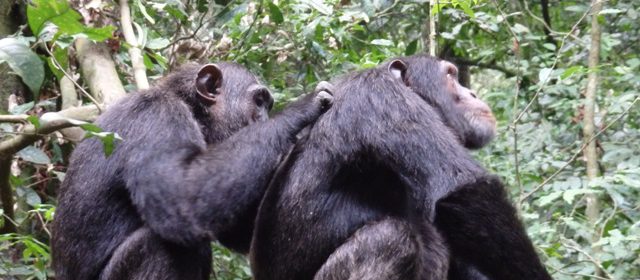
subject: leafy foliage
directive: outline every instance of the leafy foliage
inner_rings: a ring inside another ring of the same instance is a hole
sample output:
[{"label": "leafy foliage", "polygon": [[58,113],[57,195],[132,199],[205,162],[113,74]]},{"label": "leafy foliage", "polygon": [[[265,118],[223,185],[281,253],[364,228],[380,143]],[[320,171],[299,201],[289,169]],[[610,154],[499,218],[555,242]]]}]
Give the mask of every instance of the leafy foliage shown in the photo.
[{"label": "leafy foliage", "polygon": [[[438,54],[471,71],[471,86],[494,108],[501,132],[492,145],[476,153],[477,158],[512,187],[511,193],[532,238],[553,277],[557,279],[638,279],[640,275],[640,128],[639,118],[640,54],[640,4],[636,1],[608,1],[598,18],[603,30],[600,68],[589,70],[586,62],[590,41],[590,4],[586,1],[549,1],[548,22],[544,19],[541,1],[441,1],[431,9],[427,1],[364,0],[360,1],[312,0],[251,1],[239,0],[195,1],[163,1],[135,0],[130,4],[148,75],[154,80],[187,60],[234,60],[247,66],[260,75],[275,93],[279,108],[320,81],[357,69],[371,67],[391,57],[425,52],[428,16],[436,16]],[[114,27],[95,28],[81,22],[94,20],[86,15],[110,15],[118,13],[117,7],[105,1],[94,1],[91,7],[72,7],[63,0],[36,0],[27,9],[29,27],[37,38],[25,34],[0,40],[0,55],[34,92],[51,85],[65,75],[57,65],[73,69],[74,59],[68,55],[70,42],[79,35],[95,40],[108,40],[125,84],[132,85],[128,46],[118,36],[112,37]],[[11,176],[11,184],[16,192],[18,233],[0,236],[0,274],[20,279],[44,279],[50,276],[47,223],[53,218],[56,190],[62,179],[72,145],[56,137],[19,152],[19,171]],[[601,176],[587,184],[582,153],[583,91],[590,71],[597,71],[599,78],[596,121]],[[251,279],[246,259],[214,244],[215,279]],[[586,219],[585,194],[596,194],[600,204],[599,221],[593,225]],[[54,111],[50,103],[36,98],[34,102],[15,107],[11,113],[22,114],[42,110]],[[41,46],[36,41],[47,42],[48,52],[33,52]],[[7,45],[22,55],[2,55]],[[99,137],[103,132],[98,128],[84,127]],[[2,132],[13,132],[13,127],[1,124]],[[107,142],[117,139],[116,135],[103,134]],[[43,69],[42,58],[49,66]]]}]

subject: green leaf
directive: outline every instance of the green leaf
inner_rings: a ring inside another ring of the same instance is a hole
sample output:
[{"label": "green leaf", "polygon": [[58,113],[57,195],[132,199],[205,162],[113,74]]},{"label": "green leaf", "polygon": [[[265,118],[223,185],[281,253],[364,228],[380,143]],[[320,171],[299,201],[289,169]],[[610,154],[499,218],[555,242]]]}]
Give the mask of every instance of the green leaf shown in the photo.
[{"label": "green leaf", "polygon": [[544,42],[543,47],[549,50],[554,51],[556,50],[556,45],[549,43],[545,43]]},{"label": "green leaf", "polygon": [[[48,58],[47,61],[50,70],[51,70],[58,80],[62,79],[64,75],[63,71],[61,70],[68,69],[68,60],[69,62],[67,50],[66,48],[55,48],[53,51],[53,56]],[[62,69],[58,69],[58,68],[54,62],[54,58],[56,60],[58,64],[62,67]]]},{"label": "green leaf", "polygon": [[284,20],[283,15],[281,11],[277,5],[272,2],[268,2],[271,19],[277,24],[279,24],[283,22]]},{"label": "green leaf", "polygon": [[581,66],[573,66],[565,70],[564,71],[560,76],[561,79],[565,79],[577,72],[581,72],[583,71],[583,67]]},{"label": "green leaf", "polygon": [[[79,34],[81,35],[85,35],[90,39],[96,41],[103,41],[112,37],[115,27],[111,26],[106,26],[108,27],[98,28],[85,28],[83,32]],[[68,34],[71,35],[73,34]]]},{"label": "green leaf", "polygon": [[562,196],[565,201],[569,204],[572,204],[575,197],[576,196],[580,194],[586,194],[593,193],[597,193],[598,191],[590,189],[572,189],[565,191]]},{"label": "green leaf", "polygon": [[148,55],[146,54],[148,53],[144,53],[143,56],[143,62],[146,68],[146,69],[151,70],[153,69],[153,65],[154,65],[152,61]]},{"label": "green leaf", "polygon": [[84,35],[92,40],[101,41],[112,37],[112,34],[115,28],[110,26],[99,28],[92,28],[84,26],[81,22],[82,16],[71,8],[66,0],[33,0],[31,5],[27,6],[27,14],[28,22],[33,34],[40,36],[45,27],[47,22],[55,24],[58,28],[58,34],[74,35],[79,34]]},{"label": "green leaf", "polygon": [[98,138],[102,141],[103,145],[104,152],[107,157],[111,155],[117,143],[117,141],[121,141],[122,139],[117,133],[109,132],[96,132],[88,131],[87,129],[87,134],[85,138],[97,137]]},{"label": "green leaf", "polygon": [[385,39],[375,39],[371,41],[371,44],[375,45],[384,46],[393,46],[393,42],[389,40]]},{"label": "green leaf", "polygon": [[83,124],[79,126],[84,130],[88,132],[99,133],[103,132],[103,130],[101,128],[94,124],[90,123],[85,123],[87,124]]},{"label": "green leaf", "polygon": [[41,204],[42,202],[41,198],[39,196],[33,189],[29,188],[25,188],[25,195],[24,195],[26,203],[31,206],[35,206]]},{"label": "green leaf", "polygon": [[542,83],[550,79],[553,69],[551,68],[543,68],[539,71],[538,75],[539,83]]},{"label": "green leaf", "polygon": [[407,46],[405,50],[405,55],[407,56],[412,55],[416,53],[418,40],[413,40],[415,41],[410,42]]},{"label": "green leaf", "polygon": [[168,39],[164,38],[157,38],[149,40],[145,46],[150,49],[154,49],[155,50],[164,48],[170,44],[170,42]]},{"label": "green leaf", "polygon": [[28,46],[22,43],[18,40],[14,38],[5,38],[0,40],[0,63],[7,62],[9,66],[22,80],[29,88],[34,95],[36,100],[44,78],[44,68],[43,63],[37,55],[30,50]]},{"label": "green leaf", "polygon": [[182,9],[175,7],[171,5],[167,5],[164,9],[165,11],[175,18],[181,21],[181,22],[185,22],[188,18],[186,14]]},{"label": "green leaf", "polygon": [[306,4],[315,9],[319,12],[327,16],[331,16],[333,13],[333,8],[330,6],[325,4],[324,1],[318,0],[301,0],[300,3],[302,3]]},{"label": "green leaf", "polygon": [[624,13],[625,11],[618,9],[604,9],[599,12],[599,15],[608,14],[613,14]]},{"label": "green leaf", "polygon": [[50,159],[49,158],[46,153],[45,153],[41,150],[33,146],[29,146],[17,152],[17,155],[23,159],[23,160],[38,164],[47,164],[51,163]]},{"label": "green leaf", "polygon": [[13,115],[17,115],[24,114],[28,111],[32,109],[34,106],[34,102],[32,101],[27,103],[26,103],[16,106],[10,110],[10,113]]},{"label": "green leaf", "polygon": [[40,122],[38,117],[33,115],[32,115],[28,117],[27,116],[27,120],[34,125],[35,128],[38,129],[40,128]]},{"label": "green leaf", "polygon": [[28,22],[33,34],[39,35],[44,28],[46,22],[57,16],[61,15],[69,11],[70,8],[67,1],[53,0],[34,0],[31,5],[27,6],[27,12]]},{"label": "green leaf", "polygon": [[473,11],[468,3],[460,2],[460,6],[466,15],[467,14],[469,17],[474,18],[475,18],[475,15]]},{"label": "green leaf", "polygon": [[103,143],[104,152],[106,156],[110,156],[112,153],[114,149],[115,145],[115,135],[114,133],[110,133],[105,136],[106,137],[101,138],[101,139]]},{"label": "green leaf", "polygon": [[155,24],[155,20],[149,15],[145,7],[140,0],[136,0],[136,3],[139,9],[139,10],[143,15],[151,24]]},{"label": "green leaf", "polygon": [[540,198],[538,201],[539,206],[544,206],[552,202],[562,196],[562,191],[556,191],[558,192],[553,192]]},{"label": "green leaf", "polygon": [[197,7],[198,12],[203,13],[207,11],[208,9],[208,1],[204,0],[198,0],[196,1]]},{"label": "green leaf", "polygon": [[52,221],[55,216],[55,212],[56,208],[55,207],[51,207],[45,212],[44,216],[46,221]]}]

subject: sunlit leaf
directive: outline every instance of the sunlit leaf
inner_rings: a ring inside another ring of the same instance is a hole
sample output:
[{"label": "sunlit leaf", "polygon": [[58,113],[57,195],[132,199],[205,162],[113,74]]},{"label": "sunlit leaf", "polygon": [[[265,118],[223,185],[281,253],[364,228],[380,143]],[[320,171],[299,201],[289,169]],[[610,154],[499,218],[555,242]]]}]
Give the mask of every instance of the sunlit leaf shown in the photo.
[{"label": "sunlit leaf", "polygon": [[67,1],[63,0],[33,0],[31,5],[27,5],[27,15],[29,26],[34,34],[41,35],[46,23],[50,22],[54,24],[58,27],[58,32],[67,35],[73,35],[82,34],[92,40],[101,41],[110,38],[115,28],[112,26],[108,26],[100,28],[93,28],[85,26],[81,23],[82,17],[79,13],[72,9]]}]

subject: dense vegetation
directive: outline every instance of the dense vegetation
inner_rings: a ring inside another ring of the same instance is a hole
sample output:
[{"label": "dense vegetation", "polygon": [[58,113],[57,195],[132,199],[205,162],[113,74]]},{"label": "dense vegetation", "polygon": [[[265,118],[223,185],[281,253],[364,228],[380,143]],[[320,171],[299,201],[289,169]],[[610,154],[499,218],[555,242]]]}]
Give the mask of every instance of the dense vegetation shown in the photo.
[{"label": "dense vegetation", "polygon": [[[639,103],[640,75],[640,1],[570,1],[558,0],[524,1],[476,0],[425,1],[373,0],[296,0],[262,1],[226,0],[114,1],[12,0],[0,2],[0,95],[0,195],[1,199],[0,272],[1,279],[46,279],[54,276],[50,268],[49,224],[55,218],[56,194],[75,142],[85,135],[102,138],[106,153],[117,147],[119,137],[90,124],[98,112],[94,103],[104,107],[127,91],[142,88],[187,60],[232,60],[245,65],[264,79],[275,94],[279,107],[321,81],[352,70],[370,67],[395,56],[426,52],[433,46],[437,56],[453,61],[461,68],[463,83],[468,83],[491,105],[499,120],[499,137],[488,147],[476,153],[478,159],[510,185],[512,197],[544,262],[555,279],[640,279],[640,107]],[[245,258],[214,244],[214,279],[251,279]]]}]

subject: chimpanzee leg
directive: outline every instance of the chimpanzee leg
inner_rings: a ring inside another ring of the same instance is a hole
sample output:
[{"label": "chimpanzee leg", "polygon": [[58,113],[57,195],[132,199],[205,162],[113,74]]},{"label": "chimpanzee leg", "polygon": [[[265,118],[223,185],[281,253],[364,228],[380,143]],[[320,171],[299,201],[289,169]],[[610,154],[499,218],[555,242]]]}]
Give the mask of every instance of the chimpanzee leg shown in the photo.
[{"label": "chimpanzee leg", "polygon": [[504,187],[498,179],[494,177],[481,178],[475,183],[464,186],[436,204],[436,226],[440,230],[450,246],[452,255],[476,267],[490,279],[551,279],[539,259],[531,242],[528,238],[523,226],[517,217],[515,209],[508,200]]},{"label": "chimpanzee leg", "polygon": [[421,232],[422,236],[418,235],[415,229],[408,222],[393,218],[389,218],[364,226],[354,233],[352,237],[338,248],[328,259],[316,274],[314,280],[352,280],[361,279],[365,280],[438,279],[445,279],[448,266],[448,255],[442,239],[433,226],[429,225],[429,230]]},{"label": "chimpanzee leg", "polygon": [[156,280],[193,279],[208,279],[211,263],[211,253],[209,243],[189,248],[173,244],[161,239],[147,228],[140,228],[133,233],[117,248],[100,276],[100,280],[107,280],[128,279],[135,280],[152,279]]}]

